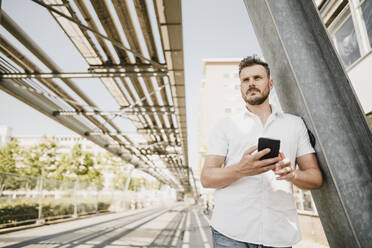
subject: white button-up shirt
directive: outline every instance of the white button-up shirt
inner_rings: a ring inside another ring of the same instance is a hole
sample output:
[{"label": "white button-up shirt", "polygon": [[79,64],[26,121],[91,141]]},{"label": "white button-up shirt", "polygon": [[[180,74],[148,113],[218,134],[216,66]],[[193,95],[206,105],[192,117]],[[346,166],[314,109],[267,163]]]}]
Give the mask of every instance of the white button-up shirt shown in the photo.
[{"label": "white button-up shirt", "polygon": [[[212,227],[226,236],[235,240],[268,246],[283,247],[291,246],[301,240],[297,214],[293,194],[292,184],[284,180],[276,180],[273,170],[259,175],[243,177],[226,187],[217,189],[214,196],[215,200],[215,208],[213,212],[211,223]],[[309,153],[315,153],[310,143],[306,127],[301,118],[293,115],[284,113],[272,106],[272,112],[264,126],[258,116],[248,111],[232,117],[225,118],[218,123],[212,132],[209,142],[207,154],[225,156],[225,167],[238,163],[242,157],[243,153],[251,147],[258,144],[258,137],[264,137],[281,140],[280,150],[290,161],[294,169],[296,158]]]}]

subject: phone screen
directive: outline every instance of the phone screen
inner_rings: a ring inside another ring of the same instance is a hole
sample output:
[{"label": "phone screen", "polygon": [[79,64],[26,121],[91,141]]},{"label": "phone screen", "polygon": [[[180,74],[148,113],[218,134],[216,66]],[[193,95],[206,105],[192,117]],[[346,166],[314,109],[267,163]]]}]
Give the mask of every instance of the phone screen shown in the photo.
[{"label": "phone screen", "polygon": [[263,149],[270,148],[270,152],[262,157],[261,156],[260,160],[277,157],[279,154],[280,144],[280,140],[273,139],[267,138],[262,138],[262,137],[258,139],[258,151],[265,150]]}]

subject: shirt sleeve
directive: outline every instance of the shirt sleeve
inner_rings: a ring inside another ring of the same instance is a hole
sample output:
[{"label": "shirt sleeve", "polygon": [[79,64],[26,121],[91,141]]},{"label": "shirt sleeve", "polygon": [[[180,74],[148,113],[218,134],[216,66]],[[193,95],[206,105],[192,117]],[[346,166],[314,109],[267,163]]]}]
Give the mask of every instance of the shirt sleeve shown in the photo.
[{"label": "shirt sleeve", "polygon": [[315,151],[310,142],[310,141],[307,128],[304,122],[300,117],[298,120],[298,143],[297,147],[296,158],[310,153],[315,153]]},{"label": "shirt sleeve", "polygon": [[226,136],[226,132],[225,130],[227,119],[222,119],[224,120],[219,121],[212,130],[211,134],[208,141],[207,150],[207,155],[216,155],[227,156],[228,148],[228,140]]}]

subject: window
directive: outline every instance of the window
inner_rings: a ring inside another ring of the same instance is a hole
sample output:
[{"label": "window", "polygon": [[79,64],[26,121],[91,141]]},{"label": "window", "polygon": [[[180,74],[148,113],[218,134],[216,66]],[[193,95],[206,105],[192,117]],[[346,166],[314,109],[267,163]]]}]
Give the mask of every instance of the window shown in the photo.
[{"label": "window", "polygon": [[303,194],[304,192],[303,200],[304,198],[303,205],[303,209],[306,211],[314,211],[314,209],[312,205],[312,197],[310,192],[308,191],[304,191]]},{"label": "window", "polygon": [[334,33],[334,42],[337,50],[345,66],[347,67],[353,64],[357,59],[361,57],[360,49],[358,43],[354,26],[352,18],[349,10],[340,16],[337,24],[336,30]]},{"label": "window", "polygon": [[326,10],[328,6],[331,1],[329,0],[325,0],[327,1],[316,1],[316,3],[318,7],[319,8],[321,13],[322,13]]},{"label": "window", "polygon": [[329,28],[330,34],[337,51],[345,67],[351,67],[360,58],[367,55],[371,51],[372,43],[372,0],[327,0],[320,10],[321,14],[323,8],[324,12],[322,15],[323,20]]},{"label": "window", "polygon": [[296,207],[299,212],[311,214],[316,215],[318,215],[312,196],[310,191],[306,190],[301,190],[300,188],[294,187],[294,194],[296,205]]},{"label": "window", "polygon": [[371,0],[367,0],[363,2],[361,6],[363,17],[367,31],[368,35],[369,41],[370,46],[372,47],[372,2]]}]

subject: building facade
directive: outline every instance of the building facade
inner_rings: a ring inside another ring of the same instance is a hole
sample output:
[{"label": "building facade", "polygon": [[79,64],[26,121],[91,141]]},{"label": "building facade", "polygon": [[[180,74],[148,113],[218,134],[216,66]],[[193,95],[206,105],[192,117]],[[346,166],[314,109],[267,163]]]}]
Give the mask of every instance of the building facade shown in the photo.
[{"label": "building facade", "polygon": [[372,124],[372,81],[371,77],[372,59],[372,0],[316,0],[320,15],[328,32],[330,38],[349,77],[358,99],[370,125]]},{"label": "building facade", "polygon": [[19,136],[11,137],[12,140],[16,140],[20,146],[25,147],[29,147],[45,142],[46,139],[53,141],[58,147],[58,153],[68,153],[74,145],[79,144],[81,145],[83,151],[90,152],[96,155],[100,153],[106,153],[106,150],[105,150],[87,139],[80,136],[70,135],[62,135],[60,136]]},{"label": "building facade", "polygon": [[2,147],[6,145],[11,139],[11,128],[8,128],[10,127],[4,125],[0,125],[0,147]]},{"label": "building facade", "polygon": [[240,95],[240,83],[238,73],[238,65],[240,61],[239,59],[232,59],[228,60],[224,59],[208,59],[203,61],[203,77],[202,86],[200,90],[200,100],[198,116],[198,132],[199,170],[199,175],[203,165],[209,137],[211,130],[219,119],[235,114],[243,109],[244,105]]}]

